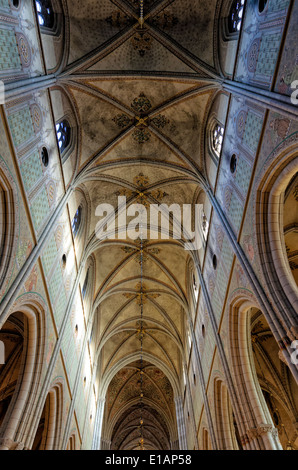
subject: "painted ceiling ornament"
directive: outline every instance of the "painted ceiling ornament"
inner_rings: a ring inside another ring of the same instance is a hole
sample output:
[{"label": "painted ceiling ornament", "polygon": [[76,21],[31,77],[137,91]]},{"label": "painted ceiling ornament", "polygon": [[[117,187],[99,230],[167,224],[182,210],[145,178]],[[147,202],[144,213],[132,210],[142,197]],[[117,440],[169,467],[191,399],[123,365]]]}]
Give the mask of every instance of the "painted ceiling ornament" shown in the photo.
[{"label": "painted ceiling ornament", "polygon": [[284,118],[277,118],[270,121],[270,127],[279,138],[283,140],[288,136],[289,130],[291,123],[290,119]]},{"label": "painted ceiling ornament", "polygon": [[142,129],[137,129],[133,132],[133,136],[134,140],[140,144],[144,144],[144,143],[149,141],[151,136],[150,132],[146,130]]},{"label": "painted ceiling ornament", "polygon": [[147,209],[149,206],[148,195],[143,192],[139,192],[139,190],[136,197],[136,202],[146,207]]},{"label": "painted ceiling ornament", "polygon": [[40,108],[37,104],[34,103],[30,108],[31,115],[34,127],[36,133],[40,131],[42,129],[43,121],[42,112]]},{"label": "painted ceiling ornament", "polygon": [[144,175],[145,174],[141,173],[133,179],[133,183],[139,187],[134,191],[130,189],[124,188],[119,191],[115,193],[118,197],[120,196],[124,196],[127,198],[135,197],[138,204],[141,204],[148,208],[150,204],[148,197],[150,197],[160,202],[168,195],[167,193],[158,189],[151,191],[146,189],[150,182],[149,177]]},{"label": "painted ceiling ornament", "polygon": [[136,123],[136,127],[140,127],[143,128],[148,127],[149,123],[149,118],[148,116],[144,117],[135,116],[137,117],[135,119]]},{"label": "painted ceiling ornament", "polygon": [[252,43],[247,54],[247,67],[249,72],[254,73],[256,70],[259,53],[260,46],[261,42],[261,38],[256,38]]},{"label": "painted ceiling ornament", "polygon": [[168,195],[166,192],[162,191],[157,189],[157,190],[152,191],[150,194],[153,198],[160,202]]},{"label": "painted ceiling ornament", "polygon": [[142,115],[145,114],[145,115],[149,112],[152,107],[152,105],[150,101],[142,91],[139,96],[140,97],[135,98],[132,103],[131,106],[134,111],[138,114]]},{"label": "painted ceiling ornament", "polygon": [[16,35],[17,39],[17,43],[20,57],[22,64],[25,67],[29,67],[31,64],[31,52],[28,40],[27,39],[23,34],[17,33]]},{"label": "painted ceiling ornament", "polygon": [[114,10],[111,14],[105,21],[112,27],[119,28],[123,28],[132,24],[132,19],[127,15],[119,10]]},{"label": "painted ceiling ornament", "polygon": [[152,42],[152,38],[147,32],[145,28],[140,29],[136,30],[136,34],[132,37],[131,42],[134,49],[134,50],[138,51],[140,56],[144,57],[147,51],[148,52],[151,48]]},{"label": "painted ceiling ornament", "polygon": [[133,133],[133,136],[134,140],[140,144],[142,144],[150,140],[151,135],[149,131],[145,129],[148,127],[149,120],[148,122],[148,117],[142,117],[136,116],[135,121],[136,129]]},{"label": "painted ceiling ornament", "polygon": [[161,296],[159,295],[161,294],[153,293],[149,293],[147,292],[147,288],[145,284],[142,285],[140,281],[136,286],[137,293],[125,293],[122,295],[128,299],[133,299],[134,297],[138,306],[144,305],[147,301],[149,299],[155,299]]},{"label": "painted ceiling ornament", "polygon": [[242,110],[239,113],[236,120],[236,132],[239,137],[242,138],[244,134],[246,124],[247,116],[247,111]]},{"label": "painted ceiling ornament", "polygon": [[144,327],[143,326],[139,326],[137,330],[136,337],[139,341],[143,341],[145,339],[146,335],[146,331]]},{"label": "painted ceiling ornament", "polygon": [[149,177],[144,175],[143,173],[138,173],[140,174],[136,176],[133,181],[135,185],[139,187],[140,188],[144,188],[148,186],[150,182]]},{"label": "painted ceiling ornament", "polygon": [[132,124],[132,119],[128,116],[126,114],[122,113],[117,115],[113,118],[113,122],[115,122],[116,123],[118,127],[123,129],[128,127],[128,126]]},{"label": "painted ceiling ornament", "polygon": [[163,115],[159,114],[159,115],[151,119],[151,123],[152,123],[158,128],[163,128],[168,124],[171,122]]},{"label": "painted ceiling ornament", "polygon": [[152,107],[152,105],[150,101],[142,91],[139,96],[134,99],[131,105],[132,108],[135,113],[135,117],[134,119],[130,117],[124,113],[118,114],[112,119],[115,124],[121,129],[125,129],[134,123],[135,129],[132,135],[133,139],[140,144],[143,144],[149,141],[151,137],[151,132],[147,129],[151,122],[158,128],[163,128],[170,122],[165,116],[160,114],[156,116],[151,120],[148,115]]},{"label": "painted ceiling ornament", "polygon": [[127,247],[122,247],[122,252],[123,250],[126,254],[130,254],[135,253],[136,256],[134,258],[135,261],[140,264],[141,264],[142,261],[143,263],[147,262],[149,257],[148,254],[157,255],[160,253],[160,249],[156,248],[157,247],[149,248],[148,247],[148,240],[144,240],[143,243],[143,248],[141,248],[141,241],[142,240],[138,239],[136,241],[137,247],[133,247],[125,246]]},{"label": "painted ceiling ornament", "polygon": [[170,11],[166,12],[165,11],[160,14],[156,16],[152,19],[152,24],[162,29],[170,29],[177,25],[179,22],[178,18],[172,13]]}]

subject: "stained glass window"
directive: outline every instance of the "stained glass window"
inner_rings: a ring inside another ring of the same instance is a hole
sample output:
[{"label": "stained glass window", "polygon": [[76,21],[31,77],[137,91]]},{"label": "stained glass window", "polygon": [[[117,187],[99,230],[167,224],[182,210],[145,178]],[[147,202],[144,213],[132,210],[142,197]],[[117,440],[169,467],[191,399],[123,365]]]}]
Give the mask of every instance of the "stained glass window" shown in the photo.
[{"label": "stained glass window", "polygon": [[213,148],[217,156],[219,157],[221,154],[223,142],[224,131],[224,127],[219,124],[216,124],[213,130],[212,143]]},{"label": "stained glass window", "polygon": [[89,269],[88,269],[85,279],[82,290],[82,295],[83,299],[85,298],[87,290],[88,284],[89,273]]},{"label": "stained glass window", "polygon": [[72,228],[73,236],[75,237],[77,234],[79,230],[81,222],[81,218],[82,212],[81,205],[77,210],[75,215],[72,221]]},{"label": "stained glass window", "polygon": [[54,20],[54,14],[51,2],[50,0],[35,0],[36,7],[39,25],[46,28],[53,29],[55,21]]},{"label": "stained glass window", "polygon": [[232,33],[239,32],[241,28],[242,18],[243,18],[244,6],[245,0],[237,0],[233,2],[230,12],[228,20],[228,28],[230,33]]},{"label": "stained glass window", "polygon": [[71,129],[69,124],[67,120],[63,119],[65,120],[63,120],[56,124],[56,131],[59,149],[61,154],[65,151],[68,146],[70,142],[70,135]]}]

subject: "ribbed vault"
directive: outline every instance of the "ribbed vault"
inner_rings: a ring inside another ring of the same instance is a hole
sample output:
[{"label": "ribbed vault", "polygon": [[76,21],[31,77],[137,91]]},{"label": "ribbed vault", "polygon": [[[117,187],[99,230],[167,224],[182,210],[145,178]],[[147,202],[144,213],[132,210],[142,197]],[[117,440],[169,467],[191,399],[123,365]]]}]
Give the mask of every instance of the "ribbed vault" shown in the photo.
[{"label": "ribbed vault", "polygon": [[[184,204],[194,205],[208,184],[204,169],[205,129],[212,104],[220,90],[216,40],[220,2],[212,0],[204,4],[182,0],[144,1],[144,23],[140,18],[140,3],[134,0],[70,1],[64,4],[66,11],[66,44],[63,68],[56,89],[52,90],[53,102],[60,106],[59,94],[61,89],[72,103],[77,122],[78,159],[73,173],[66,178],[70,185],[74,178],[89,202],[89,223],[85,254],[93,257],[95,284],[93,306],[96,343],[95,348],[98,383],[102,384],[99,393],[106,401],[103,433],[112,443],[112,448],[133,449],[138,445],[138,375],[136,361],[140,359],[140,310],[142,302],[144,329],[143,357],[146,361],[144,411],[144,436],[146,449],[170,448],[177,437],[174,397],[183,395],[184,385],[181,379],[185,357],[185,333],[186,317],[191,305],[190,285],[192,281],[189,269],[191,253],[184,249],[185,236],[175,237],[177,220],[171,216],[169,239],[163,239],[160,227],[146,234],[143,241],[123,236],[122,211],[118,209],[118,197],[126,197],[128,207],[132,204],[141,204],[149,210],[150,204],[176,204],[182,210]],[[101,204],[110,204],[116,208],[117,235],[104,241],[96,236],[100,222],[95,210]]]}]

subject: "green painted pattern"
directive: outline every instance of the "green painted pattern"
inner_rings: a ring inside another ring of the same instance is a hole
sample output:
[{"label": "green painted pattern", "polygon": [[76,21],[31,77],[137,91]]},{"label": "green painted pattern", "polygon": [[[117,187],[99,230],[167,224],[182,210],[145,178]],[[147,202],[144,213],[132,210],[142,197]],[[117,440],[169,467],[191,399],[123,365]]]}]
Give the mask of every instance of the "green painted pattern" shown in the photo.
[{"label": "green painted pattern", "polygon": [[[65,314],[67,303],[66,295],[63,286],[62,276],[61,278],[61,283],[57,285],[59,286],[55,288],[57,294],[57,290],[61,291],[57,302],[53,309],[55,320],[58,328],[59,330],[61,325]],[[53,296],[53,292],[54,286],[51,282],[50,289],[52,292]]]},{"label": "green painted pattern", "polygon": [[17,147],[24,143],[33,137],[35,135],[30,111],[29,107],[26,107],[12,114],[8,117],[8,121],[12,137],[14,143]]},{"label": "green painted pattern", "polygon": [[43,267],[45,272],[45,274],[47,277],[57,257],[57,247],[54,235],[52,235],[48,244],[43,253],[41,258],[42,260]]},{"label": "green painted pattern", "polygon": [[237,233],[239,230],[243,214],[243,207],[242,205],[236,196],[232,197],[232,198],[228,212],[229,217]]},{"label": "green painted pattern", "polygon": [[0,70],[21,70],[21,64],[16,38],[14,31],[7,29],[1,28],[0,31]]},{"label": "green painted pattern", "polygon": [[35,153],[31,155],[22,163],[20,168],[22,177],[26,192],[29,193],[37,182],[41,179],[43,175],[39,153],[37,150]]},{"label": "green painted pattern", "polygon": [[43,188],[38,194],[31,205],[31,212],[34,225],[35,229],[38,231],[45,219],[49,213],[50,209],[48,199],[47,192],[45,188]]},{"label": "green painted pattern", "polygon": [[56,299],[61,286],[63,286],[63,281],[61,269],[60,265],[58,263],[57,267],[54,272],[50,282],[49,289],[50,296],[52,304],[54,305]]},{"label": "green painted pattern", "polygon": [[246,196],[248,190],[252,172],[252,168],[250,164],[243,158],[239,158],[237,165],[237,170],[235,178],[235,180],[243,195]]},{"label": "green painted pattern", "polygon": [[256,152],[258,147],[261,132],[263,124],[263,121],[261,117],[250,111],[249,111],[247,115],[245,129],[242,142],[254,152]]},{"label": "green painted pattern", "polygon": [[264,35],[262,38],[256,69],[256,73],[270,77],[271,77],[274,72],[277,60],[279,50],[281,41],[281,37],[282,33],[279,31],[273,34]]}]

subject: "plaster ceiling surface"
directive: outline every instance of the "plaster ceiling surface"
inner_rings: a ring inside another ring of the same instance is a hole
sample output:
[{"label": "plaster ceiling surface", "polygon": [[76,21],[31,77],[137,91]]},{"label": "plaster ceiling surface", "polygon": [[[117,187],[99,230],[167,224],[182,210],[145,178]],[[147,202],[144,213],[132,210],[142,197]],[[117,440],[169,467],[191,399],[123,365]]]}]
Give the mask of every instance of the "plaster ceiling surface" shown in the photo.
[{"label": "plaster ceiling surface", "polygon": [[[207,2],[179,0],[144,1],[145,20],[143,25],[139,22],[140,12],[139,2],[135,0],[86,0],[83,4],[77,0],[66,1],[68,9],[68,55],[67,66],[60,84],[71,98],[78,118],[79,148],[78,174],[91,203],[88,239],[89,252],[93,253],[95,277],[94,302],[99,320],[97,336],[98,373],[106,387],[105,419],[109,426],[112,448],[133,449],[137,447],[139,438],[138,422],[139,366],[135,365],[142,355],[145,366],[144,390],[145,448],[169,448],[171,439],[175,439],[175,416],[174,397],[181,393],[181,378],[184,353],[184,328],[186,311],[189,307],[188,282],[188,265],[190,257],[179,239],[157,240],[145,236],[141,246],[140,239],[111,239],[100,242],[95,234],[98,217],[94,214],[99,204],[107,203],[117,208],[118,196],[126,196],[128,204],[139,203],[148,208],[152,204],[194,204],[201,186],[200,181],[206,177],[204,170],[204,130],[213,99],[218,91],[219,74],[216,70],[216,31],[220,2],[215,0]],[[139,336],[141,313],[141,304],[145,333],[142,352]]]}]

